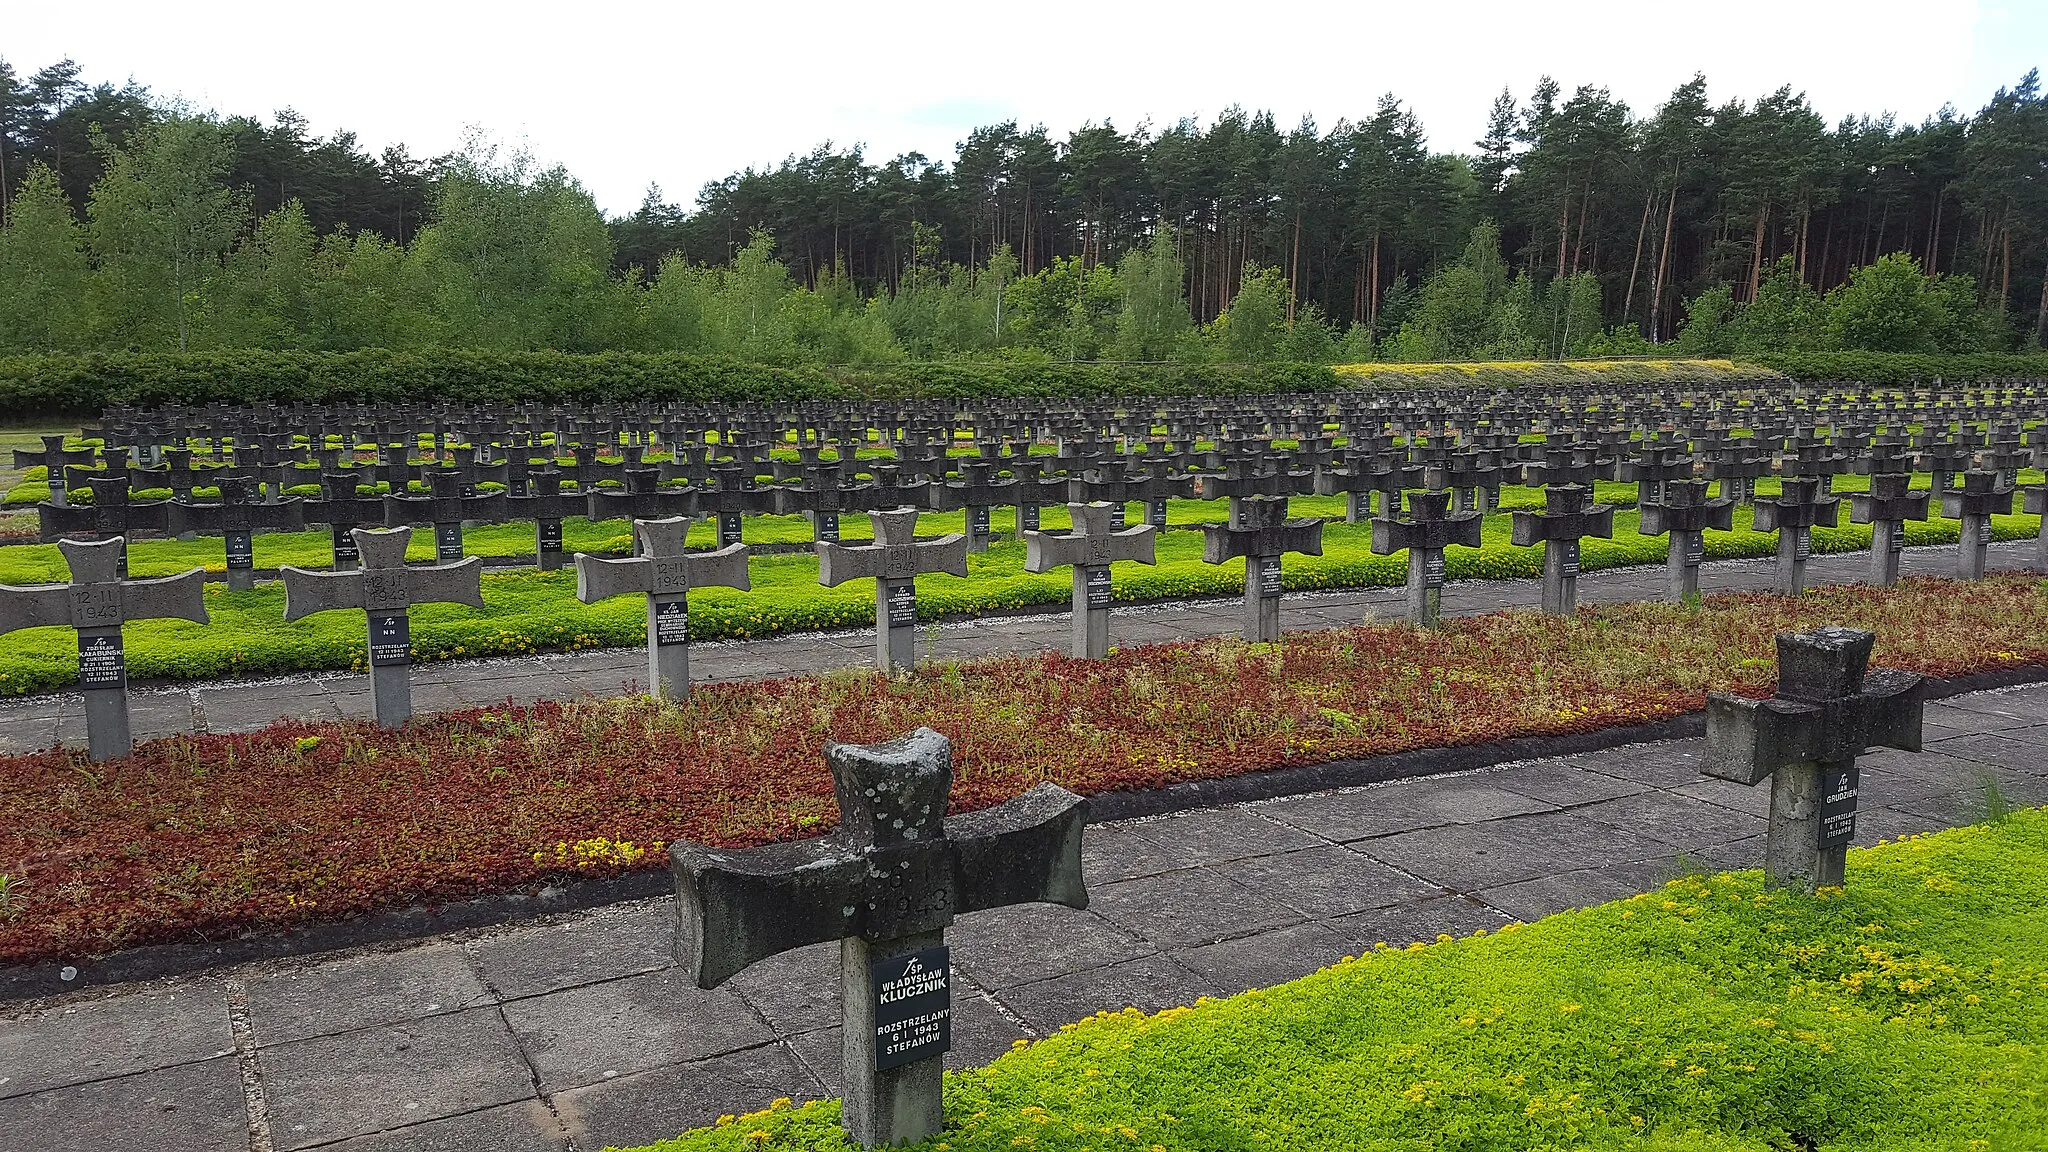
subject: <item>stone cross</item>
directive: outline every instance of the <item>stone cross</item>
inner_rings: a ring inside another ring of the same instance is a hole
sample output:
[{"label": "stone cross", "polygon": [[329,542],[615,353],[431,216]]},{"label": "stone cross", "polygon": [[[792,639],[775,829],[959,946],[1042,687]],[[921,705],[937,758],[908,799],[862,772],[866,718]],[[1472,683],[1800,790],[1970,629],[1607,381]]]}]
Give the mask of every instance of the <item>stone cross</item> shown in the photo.
[{"label": "stone cross", "polygon": [[1869,523],[1873,529],[1871,584],[1887,588],[1897,582],[1905,539],[1904,522],[1908,520],[1926,521],[1929,514],[1930,492],[1910,492],[1910,474],[1903,472],[1872,472],[1869,492],[1849,494],[1852,523]]},{"label": "stone cross", "polygon": [[530,519],[535,523],[536,561],[539,571],[557,571],[563,566],[563,522],[569,515],[582,513],[588,507],[585,496],[564,494],[561,490],[563,475],[558,469],[549,466],[527,470],[525,478],[529,493],[514,491],[507,495],[508,516],[514,519]]},{"label": "stone cross", "polygon": [[380,496],[359,496],[359,474],[354,470],[322,474],[323,498],[308,503],[305,510],[307,523],[324,523],[330,527],[332,547],[332,569],[336,571],[353,570],[360,559],[351,530],[365,524],[381,525],[383,518],[383,505]]},{"label": "stone cross", "polygon": [[928,491],[935,509],[944,510],[963,509],[965,517],[965,531],[970,552],[986,552],[991,536],[990,512],[992,507],[1013,503],[1017,481],[1013,479],[994,479],[994,463],[984,460],[968,460],[959,464],[960,479],[932,486]]},{"label": "stone cross", "polygon": [[1817,478],[1786,478],[1781,481],[1782,495],[1776,500],[1755,499],[1753,527],[1757,532],[1778,532],[1776,572],[1779,594],[1797,596],[1804,590],[1804,570],[1810,556],[1811,530],[1815,525],[1835,527],[1839,518],[1839,500],[1824,493],[1828,480]]},{"label": "stone cross", "polygon": [[1324,470],[1315,477],[1316,494],[1327,496],[1343,494],[1347,497],[1345,522],[1355,523],[1372,518],[1374,493],[1382,493],[1381,504],[1389,519],[1399,515],[1402,491],[1417,487],[1421,482],[1423,468],[1383,455],[1353,454],[1349,467],[1339,470]]},{"label": "stone cross", "polygon": [[685,544],[692,519],[679,516],[661,519],[632,521],[639,546],[635,558],[607,559],[576,553],[577,599],[587,604],[616,595],[644,593],[647,612],[648,681],[650,694],[675,701],[689,695],[687,590],[692,587],[719,586],[750,590],[746,545],[732,545],[707,553],[688,553]]},{"label": "stone cross", "polygon": [[385,525],[391,528],[421,524],[431,525],[434,532],[437,561],[443,564],[456,563],[464,558],[463,526],[465,520],[501,522],[505,519],[506,501],[504,492],[465,493],[466,479],[461,471],[437,469],[427,474],[431,494],[423,496],[395,493],[384,497]]},{"label": "stone cross", "polygon": [[[1406,548],[1408,555],[1408,574],[1406,584],[1406,619],[1411,625],[1429,627],[1440,622],[1445,547],[1452,544],[1473,548],[1480,548],[1483,517],[1478,511],[1449,515],[1452,493],[1447,490],[1410,492],[1408,496],[1410,519],[1402,520],[1393,515],[1372,520],[1372,552],[1385,556]],[[1389,512],[1399,514],[1398,497],[1394,497]]]},{"label": "stone cross", "polygon": [[127,576],[126,540],[135,531],[171,532],[172,524],[172,505],[165,501],[132,501],[130,497],[131,476],[125,472],[116,475],[87,477],[85,482],[94,495],[90,506],[38,504],[40,540],[48,542],[85,535],[94,538],[123,540],[116,572],[121,579]]},{"label": "stone cross", "polygon": [[1960,475],[1961,484],[1942,494],[1943,515],[1961,521],[1960,530],[1957,577],[1964,580],[1980,580],[1984,575],[1992,528],[1991,515],[2010,514],[2015,489],[1996,472],[1972,470]]},{"label": "stone cross", "polygon": [[1076,659],[1101,659],[1107,655],[1111,597],[1111,563],[1120,560],[1154,565],[1155,526],[1146,524],[1116,532],[1110,526],[1112,508],[1107,502],[1073,503],[1068,505],[1074,529],[1067,535],[1033,532],[1024,534],[1027,548],[1025,571],[1038,574],[1066,564],[1073,566],[1073,629],[1069,652]]},{"label": "stone cross", "polygon": [[798,947],[838,940],[841,947],[843,1127],[856,1146],[885,1147],[926,1140],[942,1130],[942,1055],[950,1047],[952,975],[944,931],[960,913],[1035,901],[1083,909],[1088,902],[1079,858],[1088,802],[1049,781],[993,808],[946,818],[952,771],[947,737],[925,728],[876,746],[828,745],[825,751],[841,813],[838,831],[823,838],[731,851],[677,840],[669,849],[677,893],[677,960],[697,986],[708,990],[755,962]]},{"label": "stone cross", "polygon": [[411,646],[409,607],[430,602],[460,603],[479,609],[485,607],[480,595],[481,558],[469,557],[455,563],[413,567],[404,564],[412,528],[352,529],[363,568],[348,572],[321,572],[285,566],[280,569],[286,592],[285,622],[292,622],[321,610],[364,609],[368,622],[367,652],[375,720],[380,727],[402,727],[412,716],[410,682]]},{"label": "stone cross", "polygon": [[76,630],[79,649],[79,684],[85,701],[88,754],[95,763],[126,755],[132,748],[127,701],[127,685],[122,624],[130,620],[173,618],[204,624],[211,620],[204,604],[204,569],[196,568],[172,577],[126,580],[119,570],[125,541],[116,537],[96,542],[61,540],[57,544],[67,563],[73,582],[66,584],[0,587],[0,634],[33,627],[68,626]]},{"label": "stone cross", "polygon": [[1708,480],[1667,478],[1656,483],[1662,499],[1640,503],[1639,534],[1651,536],[1669,534],[1667,562],[1666,599],[1676,604],[1698,594],[1698,572],[1704,556],[1703,531],[1709,528],[1724,532],[1732,530],[1733,498],[1707,499]]},{"label": "stone cross", "polygon": [[964,534],[953,534],[925,542],[915,542],[916,507],[900,507],[892,510],[869,512],[876,543],[865,546],[848,546],[827,541],[815,544],[820,560],[820,584],[831,587],[852,579],[869,578],[876,579],[877,665],[884,673],[910,669],[915,663],[916,594],[915,577],[921,573],[942,572],[961,577],[967,576],[967,541]]},{"label": "stone cross", "polygon": [[65,467],[73,464],[90,465],[97,455],[92,448],[68,450],[63,447],[68,436],[64,434],[45,434],[40,437],[44,446],[41,451],[20,449],[13,450],[13,466],[20,470],[42,465],[46,468],[50,489],[49,503],[58,507],[69,506]]},{"label": "stone cross", "polygon": [[228,587],[239,592],[254,587],[253,537],[257,529],[296,531],[304,529],[304,501],[295,496],[268,503],[258,502],[258,481],[252,476],[225,475],[215,480],[220,502],[211,504],[172,504],[171,511],[172,530],[179,533],[198,529],[222,534]]},{"label": "stone cross", "polygon": [[1842,885],[1846,849],[1854,834],[1858,785],[1857,756],[1873,745],[1920,751],[1923,687],[1920,674],[1886,669],[1865,670],[1875,636],[1869,632],[1828,625],[1808,633],[1778,633],[1779,684],[1775,698],[1759,701],[1717,692],[1708,696],[1706,774],[1752,786],[1770,775],[1772,781],[1765,858],[1766,881],[1774,887],[1801,887],[1808,891]]},{"label": "stone cross", "polygon": [[1553,614],[1572,614],[1576,608],[1576,581],[1580,573],[1580,542],[1583,537],[1612,538],[1613,507],[1593,504],[1591,488],[1574,484],[1546,486],[1544,512],[1514,511],[1511,542],[1519,547],[1541,543],[1545,545],[1543,572],[1542,611]]},{"label": "stone cross", "polygon": [[1286,520],[1286,497],[1248,496],[1237,499],[1239,514],[1236,525],[1204,525],[1204,562],[1217,565],[1239,556],[1246,559],[1246,574],[1240,635],[1248,642],[1278,642],[1281,633],[1279,611],[1282,588],[1282,557],[1287,551],[1319,556],[1322,552],[1322,522],[1318,520]]},{"label": "stone cross", "polygon": [[2037,572],[2048,573],[2048,485],[2033,485],[2023,490],[2023,511],[2040,517],[2034,566]]}]

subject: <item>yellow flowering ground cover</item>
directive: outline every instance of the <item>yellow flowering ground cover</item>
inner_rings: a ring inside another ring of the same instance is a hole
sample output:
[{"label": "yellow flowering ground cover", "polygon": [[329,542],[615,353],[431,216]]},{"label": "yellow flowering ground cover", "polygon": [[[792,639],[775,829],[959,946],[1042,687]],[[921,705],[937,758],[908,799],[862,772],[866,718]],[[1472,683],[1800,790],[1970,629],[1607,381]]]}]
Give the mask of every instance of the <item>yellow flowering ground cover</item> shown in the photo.
[{"label": "yellow flowering ground cover", "polygon": [[[1997,1152],[2048,1147],[2048,808],[2031,809],[1987,823],[1850,852],[1848,888],[1812,896],[1766,891],[1757,872],[1684,878],[1646,895],[1457,940],[1376,951],[1284,985],[1157,1013],[1106,1012],[946,1081],[946,1130],[923,1149],[1055,1152],[1605,1149],[1705,1152],[1898,1149]],[[782,1152],[844,1148],[835,1100],[739,1116],[654,1146],[658,1152]]]},{"label": "yellow flowering ground cover", "polygon": [[1494,361],[1423,363],[1369,362],[1334,366],[1333,371],[1350,382],[1372,387],[1409,388],[1420,386],[1474,387],[1479,386],[1509,387],[1578,384],[1694,384],[1712,382],[1761,385],[1790,385],[1791,379],[1770,368],[1722,359],[1632,359],[1628,360]]}]

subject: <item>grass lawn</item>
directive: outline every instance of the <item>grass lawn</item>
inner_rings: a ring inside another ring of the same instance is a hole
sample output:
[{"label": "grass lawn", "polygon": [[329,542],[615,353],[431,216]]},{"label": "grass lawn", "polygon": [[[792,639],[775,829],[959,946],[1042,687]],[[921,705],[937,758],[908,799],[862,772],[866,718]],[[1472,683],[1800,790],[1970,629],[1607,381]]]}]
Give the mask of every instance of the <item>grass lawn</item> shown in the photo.
[{"label": "grass lawn", "polygon": [[837,815],[820,751],[829,740],[872,743],[927,725],[953,740],[956,810],[985,808],[1049,779],[1084,794],[1222,777],[1286,765],[1640,723],[1699,709],[1710,687],[1764,695],[1774,678],[1774,632],[1833,622],[1876,632],[1875,662],[1941,675],[2048,662],[2048,580],[2005,574],[1969,584],[1913,579],[1892,590],[1833,586],[1800,597],[1709,596],[1700,607],[1635,604],[1590,608],[1563,620],[1522,611],[1456,621],[1437,631],[1386,625],[1294,634],[1275,646],[1216,639],[1126,649],[1101,662],[1050,655],[928,665],[901,679],[853,668],[818,677],[700,686],[680,705],[641,697],[497,707],[426,716],[395,732],[360,723],[284,723],[243,735],[187,735],[146,742],[124,759],[92,765],[78,749],[0,758],[0,873],[22,882],[0,916],[0,964],[96,954],[150,942],[223,936],[588,874],[658,866],[660,846],[680,838],[735,847],[819,834],[833,827]]},{"label": "grass lawn", "polygon": [[[1758,872],[1686,877],[1646,895],[1457,940],[1383,948],[1284,985],[1148,1015],[1116,1006],[975,1070],[946,1075],[946,1129],[923,1149],[950,1152],[1216,1152],[1605,1149],[1705,1152],[1813,1150],[2004,1152],[2048,1146],[2048,841],[2048,809],[2028,809],[2004,819],[1849,853],[1847,887],[1810,896],[1765,890]],[[836,1100],[742,1115],[656,1146],[659,1152],[790,1152],[845,1148]]]}]

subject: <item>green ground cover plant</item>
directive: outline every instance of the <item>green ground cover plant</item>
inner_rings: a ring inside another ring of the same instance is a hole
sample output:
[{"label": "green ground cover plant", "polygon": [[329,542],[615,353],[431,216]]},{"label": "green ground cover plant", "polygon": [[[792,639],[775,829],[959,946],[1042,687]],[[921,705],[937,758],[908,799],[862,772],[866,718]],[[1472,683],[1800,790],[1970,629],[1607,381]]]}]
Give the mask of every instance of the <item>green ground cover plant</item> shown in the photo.
[{"label": "green ground cover plant", "polygon": [[[366,638],[361,613],[331,612],[286,624],[283,585],[268,581],[245,593],[208,585],[209,625],[167,620],[131,622],[125,630],[129,673],[139,679],[196,680],[364,667]],[[645,644],[645,606],[628,596],[586,606],[575,599],[575,573],[523,569],[484,574],[484,609],[428,604],[412,611],[414,659],[432,661]],[[872,582],[855,581],[830,589],[819,586],[813,553],[759,553],[750,559],[751,591],[706,588],[690,593],[691,636],[699,640],[749,639],[794,632],[873,626]],[[918,615],[924,620],[1066,603],[1072,594],[1067,570],[1036,575],[1023,572],[1025,545],[1007,539],[970,558],[967,578],[933,575],[919,579]],[[1117,563],[1112,574],[1114,598],[1129,603],[1241,594],[1244,564],[1205,565],[1200,532],[1168,531],[1157,540],[1157,566]],[[1406,554],[1373,555],[1368,525],[1327,524],[1322,557],[1289,556],[1282,581],[1288,591],[1397,586],[1406,580]],[[76,681],[76,643],[69,629],[47,628],[13,632],[0,655],[0,695],[64,688]],[[1511,545],[1511,517],[1499,514],[1486,518],[1482,549],[1450,548],[1445,569],[1451,580],[1540,577],[1542,548]],[[1600,482],[1600,498],[1619,505],[1613,540],[1588,539],[1581,552],[1586,571],[1664,562],[1666,538],[1638,535],[1634,485]],[[168,575],[197,566],[223,572],[226,563],[220,539],[136,542],[129,568],[136,577]],[[320,531],[256,536],[255,557],[259,569],[287,563],[325,569],[330,559],[328,534]],[[63,580],[65,568],[54,544],[0,547],[0,585]],[[1750,512],[1739,508],[1733,533],[1707,532],[1706,553],[1712,559],[1773,556],[1776,536],[1748,530]],[[567,548],[617,556],[628,551],[627,523],[575,520],[564,528]],[[532,526],[513,524],[474,528],[465,537],[471,554],[505,557],[531,555]],[[745,538],[756,543],[807,544],[812,529],[801,517],[749,517]],[[1813,532],[1813,549],[1821,554],[1869,548],[1871,529],[1845,523]],[[1228,514],[1224,501],[1173,501],[1168,509],[1171,524],[1221,523]],[[1906,526],[1909,545],[1952,543],[1960,536],[1957,521],[1935,520]],[[2039,516],[1994,516],[1995,539],[2027,539],[2038,531]],[[1342,497],[1304,497],[1290,501],[1296,515],[1342,516]],[[919,532],[933,534],[963,530],[962,513],[925,513]],[[1507,506],[1536,508],[1542,497],[1534,489],[1508,489]],[[431,533],[416,532],[409,559],[433,559]],[[847,539],[868,539],[866,517],[845,517]],[[711,547],[715,531],[707,521],[692,528],[692,545]],[[1047,529],[1069,526],[1063,506],[1042,513]],[[1013,511],[993,516],[998,533],[1014,527]],[[1867,484],[1867,477],[1839,477],[1840,490]],[[1759,490],[1774,495],[1776,481],[1765,480]]]},{"label": "green ground cover plant", "polygon": [[[1242,1152],[1289,1149],[1410,1150],[1632,1149],[1659,1152],[1777,1152],[1791,1150],[2000,1152],[2048,1147],[2048,1084],[2042,1062],[2048,1027],[2048,808],[2042,809],[1849,853],[1847,886],[1810,896],[1766,889],[1758,872],[1683,877],[1647,894],[1458,940],[1393,941],[1288,984],[1150,1014],[1113,1007],[979,1069],[946,1075],[946,1128],[927,1151]],[[836,1100],[734,1116],[643,1152],[820,1152],[845,1148]]]},{"label": "green ground cover plant", "polygon": [[678,704],[633,697],[501,706],[422,716],[398,731],[362,723],[281,723],[247,734],[194,734],[144,742],[128,757],[95,765],[77,748],[0,758],[0,872],[23,881],[11,915],[0,916],[0,964],[100,954],[144,943],[223,936],[660,864],[662,846],[679,838],[735,847],[824,833],[837,819],[821,749],[830,740],[871,743],[928,725],[954,742],[956,811],[987,807],[1049,779],[1083,794],[1146,788],[1306,763],[1647,722],[1699,709],[1709,688],[1767,695],[1774,675],[1774,632],[1835,623],[1876,632],[1875,663],[1943,676],[2048,663],[2048,581],[2010,573],[1966,584],[1917,578],[1889,590],[1844,585],[1793,598],[1713,595],[1697,605],[1633,604],[1588,608],[1567,619],[1510,611],[1427,630],[1381,625],[1292,634],[1274,646],[1220,639],[1127,648],[1097,662],[1051,654],[924,666],[901,678],[853,668],[821,676],[703,685]]}]

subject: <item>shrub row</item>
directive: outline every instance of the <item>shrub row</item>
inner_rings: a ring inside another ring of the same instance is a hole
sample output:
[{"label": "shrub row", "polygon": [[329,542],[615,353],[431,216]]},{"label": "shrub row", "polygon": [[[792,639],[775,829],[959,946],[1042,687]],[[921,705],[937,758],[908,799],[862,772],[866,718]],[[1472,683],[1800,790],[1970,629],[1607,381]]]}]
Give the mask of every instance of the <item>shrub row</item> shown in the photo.
[{"label": "shrub row", "polygon": [[1799,381],[1857,381],[1882,385],[1927,384],[1938,378],[1950,384],[2005,379],[2048,380],[2048,354],[1905,354],[1862,352],[1813,352],[1760,355],[1753,361]]}]

